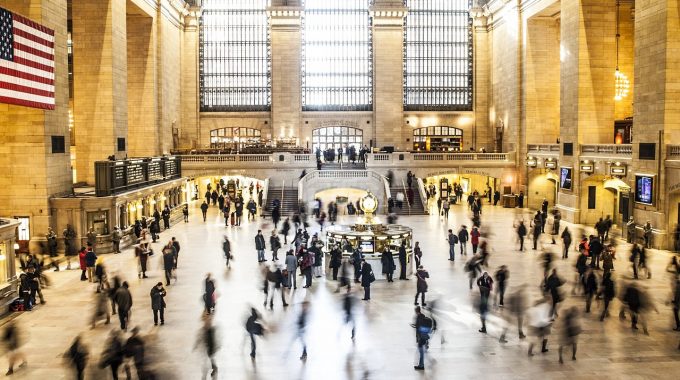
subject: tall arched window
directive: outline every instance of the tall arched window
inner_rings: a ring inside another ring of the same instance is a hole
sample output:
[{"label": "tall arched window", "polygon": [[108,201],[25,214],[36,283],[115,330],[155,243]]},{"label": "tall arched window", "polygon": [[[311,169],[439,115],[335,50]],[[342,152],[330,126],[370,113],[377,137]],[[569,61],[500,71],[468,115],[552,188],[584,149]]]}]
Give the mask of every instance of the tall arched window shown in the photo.
[{"label": "tall arched window", "polygon": [[358,152],[363,145],[363,132],[361,129],[344,126],[334,126],[332,127],[325,127],[314,129],[312,134],[313,150],[314,152],[318,148],[322,151],[331,148],[336,150],[341,147],[345,148],[353,146],[356,150]]},{"label": "tall arched window", "polygon": [[468,12],[472,5],[472,0],[404,0],[404,4],[409,8],[405,23],[404,54],[404,110],[472,110],[473,72],[472,20]]},{"label": "tall arched window", "polygon": [[310,111],[320,110],[345,111],[372,110],[372,45],[371,22],[369,11],[372,0],[304,0],[305,11],[303,20],[302,95],[303,110]]},{"label": "tall arched window", "polygon": [[268,16],[266,10],[269,0],[203,0],[200,24],[199,61],[200,79],[200,111],[269,111],[271,103],[271,77]]}]

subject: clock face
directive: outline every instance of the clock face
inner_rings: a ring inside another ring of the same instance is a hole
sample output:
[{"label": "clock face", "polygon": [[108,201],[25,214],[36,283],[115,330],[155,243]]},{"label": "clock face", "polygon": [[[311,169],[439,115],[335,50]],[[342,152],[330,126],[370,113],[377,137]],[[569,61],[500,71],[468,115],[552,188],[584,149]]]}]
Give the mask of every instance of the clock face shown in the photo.
[{"label": "clock face", "polygon": [[373,212],[377,208],[377,204],[376,200],[373,196],[369,195],[365,197],[364,196],[362,203],[362,209],[366,212]]}]

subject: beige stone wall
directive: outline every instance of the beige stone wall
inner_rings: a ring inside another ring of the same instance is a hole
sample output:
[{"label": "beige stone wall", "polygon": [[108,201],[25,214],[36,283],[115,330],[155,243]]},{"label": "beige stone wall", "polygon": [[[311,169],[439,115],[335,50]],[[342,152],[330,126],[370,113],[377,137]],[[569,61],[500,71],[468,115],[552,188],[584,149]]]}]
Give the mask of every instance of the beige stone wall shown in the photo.
[{"label": "beige stone wall", "polygon": [[180,148],[194,148],[200,146],[199,110],[200,102],[198,88],[198,46],[199,38],[198,19],[195,12],[199,9],[191,9],[192,14],[184,19],[185,23],[181,51],[181,93],[182,115],[182,123],[180,133]]},{"label": "beige stone wall", "polygon": [[288,135],[292,129],[294,135],[299,135],[301,111],[301,48],[301,33],[299,25],[293,23],[271,27],[272,68],[272,101],[271,110],[273,134],[278,137],[281,133]]},{"label": "beige stone wall", "polygon": [[374,16],[373,37],[374,109],[374,118],[375,128],[374,145],[381,146],[393,146],[398,149],[410,149],[410,144],[407,140],[411,138],[406,128],[402,128],[403,94],[403,41],[404,37],[403,22],[402,18],[382,17]]},{"label": "beige stone wall", "polygon": [[621,2],[619,14],[619,31],[620,35],[619,44],[619,70],[626,75],[630,82],[629,95],[620,101],[615,101],[615,119],[618,120],[633,116],[634,85],[635,81],[634,64],[634,41],[635,37],[634,28],[634,22],[632,4]]},{"label": "beige stone wall", "polygon": [[159,92],[158,97],[158,123],[159,153],[164,154],[170,152],[174,145],[173,140],[173,134],[181,129],[182,118],[181,113],[181,98],[180,93],[182,89],[181,76],[181,18],[170,4],[170,0],[161,0],[158,7],[157,26],[158,39],[157,48],[158,64],[157,71]]},{"label": "beige stone wall", "polygon": [[158,109],[156,96],[158,89],[156,85],[156,58],[154,22],[154,18],[143,15],[127,15],[128,80],[127,85],[128,123],[128,156],[133,157],[147,157],[159,154],[159,136],[156,124]]},{"label": "beige stone wall", "polygon": [[127,61],[126,0],[83,0],[74,2],[72,7],[73,31],[74,121],[78,147],[76,160],[78,180],[94,185],[94,161],[103,160],[114,153],[117,157],[124,157],[126,152],[117,152],[117,138],[127,138]]},{"label": "beige stone wall", "polygon": [[[51,212],[48,201],[49,196],[56,194],[65,194],[71,191],[71,173],[69,153],[68,114],[68,100],[69,96],[66,43],[67,39],[66,21],[67,17],[67,7],[66,0],[34,0],[28,1],[0,0],[0,7],[23,15],[54,30],[55,34],[55,94],[56,106],[54,111],[46,111],[25,107],[0,104],[0,193],[0,214],[11,217],[22,216],[30,218],[29,230],[32,236],[43,235],[51,223]],[[51,154],[51,135],[64,136],[66,141],[66,154]]]},{"label": "beige stone wall", "polygon": [[475,129],[473,144],[477,149],[484,148],[489,152],[495,151],[495,132],[489,118],[490,70],[490,64],[492,59],[489,48],[490,42],[490,35],[488,31],[487,17],[483,17],[475,20],[473,29],[474,33],[473,38],[473,87],[473,103],[474,131]]},{"label": "beige stone wall", "polygon": [[526,144],[545,143],[555,143],[559,137],[560,117],[560,33],[559,20],[552,17],[533,17],[526,22],[525,45],[523,96],[524,118],[523,125],[526,130]]}]

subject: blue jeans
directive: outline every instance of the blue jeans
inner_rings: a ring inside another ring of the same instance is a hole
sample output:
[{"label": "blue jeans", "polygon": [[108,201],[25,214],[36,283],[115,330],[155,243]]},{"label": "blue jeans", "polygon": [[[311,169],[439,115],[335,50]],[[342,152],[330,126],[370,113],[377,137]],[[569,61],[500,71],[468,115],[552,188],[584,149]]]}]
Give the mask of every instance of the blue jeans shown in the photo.
[{"label": "blue jeans", "polygon": [[467,249],[466,249],[467,247],[466,242],[460,242],[460,251],[461,255],[466,255]]},{"label": "blue jeans", "polygon": [[455,244],[450,244],[449,255],[449,259],[451,260],[455,260]]},{"label": "blue jeans", "polygon": [[265,251],[263,250],[257,250],[258,260],[259,261],[265,261]]}]

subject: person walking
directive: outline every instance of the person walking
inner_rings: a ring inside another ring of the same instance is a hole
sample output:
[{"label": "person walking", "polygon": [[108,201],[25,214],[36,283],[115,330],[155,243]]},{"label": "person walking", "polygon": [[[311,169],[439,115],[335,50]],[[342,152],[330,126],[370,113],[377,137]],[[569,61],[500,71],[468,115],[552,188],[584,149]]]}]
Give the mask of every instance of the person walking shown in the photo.
[{"label": "person walking", "polygon": [[410,280],[406,277],[407,261],[407,254],[406,250],[405,243],[403,240],[400,246],[398,255],[400,266],[400,275],[399,279],[402,280]]},{"label": "person walking", "polygon": [[121,286],[116,292],[114,299],[117,305],[118,309],[117,310],[121,328],[121,330],[127,331],[127,327],[129,320],[131,309],[133,303],[132,296],[130,292],[128,283],[125,280],[121,285]]},{"label": "person walking", "polygon": [[370,264],[365,261],[367,260],[361,259],[362,264],[360,272],[361,274],[361,285],[364,289],[364,297],[362,300],[366,301],[370,300],[370,287],[371,283],[375,281],[375,277]]},{"label": "person walking", "polygon": [[200,208],[202,213],[204,223],[205,222],[206,222],[207,215],[207,211],[209,207],[207,203],[205,201],[201,204]]},{"label": "person walking", "polygon": [[542,232],[542,218],[538,212],[537,211],[537,215],[532,222],[532,228],[533,246],[533,250],[537,250],[537,247],[538,241]]},{"label": "person walking", "polygon": [[[553,321],[552,316],[551,307],[546,298],[543,298],[534,306],[527,311],[529,318],[529,324],[531,328],[531,334],[536,337],[538,341],[541,341],[541,352],[544,353],[548,352],[547,343],[548,345],[548,336],[550,335],[552,322]],[[533,348],[535,344],[533,340],[529,345],[528,352],[529,357],[533,356]]]},{"label": "person walking", "polygon": [[256,354],[256,336],[264,336],[264,328],[261,322],[261,316],[255,308],[251,308],[251,314],[247,319],[245,325],[246,332],[248,333],[251,341],[251,349],[250,356],[254,361]]},{"label": "person walking", "polygon": [[679,314],[680,310],[680,278],[676,277],[675,283],[673,285],[673,297],[671,302],[672,304],[672,309],[676,326],[674,329],[676,331],[680,331],[680,318]]},{"label": "person walking", "polygon": [[427,278],[429,278],[429,273],[421,266],[419,266],[416,273],[417,283],[416,282],[417,290],[415,297],[414,305],[418,305],[418,296],[421,295],[421,303],[423,307],[427,306],[425,299],[425,294],[428,289]]},{"label": "person walking", "polygon": [[146,274],[147,268],[147,264],[149,253],[153,252],[146,249],[143,245],[139,244],[139,245],[135,246],[135,254],[138,259],[138,278],[149,278]]},{"label": "person walking", "polygon": [[110,367],[113,380],[118,380],[118,376],[119,368],[123,362],[124,358],[124,349],[120,331],[113,328],[110,332],[104,347],[99,364],[100,368]]},{"label": "person walking", "polygon": [[160,315],[160,324],[164,326],[164,310],[166,306],[166,303],[164,299],[166,295],[166,291],[163,287],[162,282],[158,282],[150,291],[151,303],[154,319],[154,325],[158,325],[159,313]]},{"label": "person walking", "polygon": [[223,253],[226,261],[226,265],[229,269],[230,265],[230,259],[232,258],[231,251],[231,244],[227,236],[224,236],[224,239],[222,245]]},{"label": "person walking", "polygon": [[615,284],[612,278],[612,272],[604,273],[602,283],[600,289],[601,294],[604,302],[604,307],[602,313],[600,317],[600,321],[604,321],[604,318],[609,315],[609,306],[612,300],[615,296]]},{"label": "person walking", "polygon": [[94,302],[95,304],[91,327],[93,330],[96,326],[96,322],[101,319],[105,317],[106,322],[104,323],[108,324],[110,323],[109,304],[109,295],[104,292],[99,293],[95,293],[94,297]]},{"label": "person walking", "polygon": [[552,306],[551,310],[552,320],[558,316],[557,311],[557,307],[559,303],[563,301],[563,297],[560,291],[560,287],[565,283],[557,274],[557,269],[552,269],[551,275],[546,278],[544,287],[546,291],[550,293],[552,301]]},{"label": "person walking", "polygon": [[644,248],[651,248],[652,237],[653,229],[650,221],[647,221],[643,228]]},{"label": "person walking", "polygon": [[270,238],[270,248],[272,252],[272,261],[278,261],[278,251],[281,247],[281,243],[276,231],[276,229],[273,229]]},{"label": "person walking", "polygon": [[393,274],[396,269],[396,264],[395,266],[394,258],[392,253],[389,249],[389,247],[386,247],[384,252],[382,253],[381,258],[382,269],[382,273],[385,274],[388,282],[393,282]]},{"label": "person walking", "polygon": [[589,268],[586,273],[585,278],[584,286],[584,290],[586,297],[586,305],[585,312],[590,314],[590,310],[593,297],[597,294],[598,288],[597,280],[597,276],[592,268]]},{"label": "person walking", "polygon": [[182,214],[183,212],[183,219],[185,223],[188,223],[189,219],[189,211],[188,206],[186,203],[183,207]]},{"label": "person walking", "polygon": [[479,332],[483,333],[487,333],[486,326],[486,315],[488,311],[488,306],[490,293],[493,287],[493,281],[488,272],[484,272],[481,277],[477,278],[477,284],[479,288],[480,292],[480,315],[482,326]]},{"label": "person walking", "polygon": [[578,336],[581,332],[581,328],[576,307],[571,307],[565,314],[563,323],[561,341],[559,347],[559,363],[563,364],[562,352],[564,347],[572,346],[572,361],[576,361],[577,341]]},{"label": "person walking", "polygon": [[307,301],[302,302],[300,312],[297,318],[297,333],[296,337],[300,340],[303,347],[302,356],[301,354],[300,360],[306,360],[307,358],[306,332],[307,331],[309,308],[309,302]]},{"label": "person walking", "polygon": [[501,343],[508,343],[505,338],[510,322],[510,317],[514,316],[517,321],[518,333],[519,339],[524,339],[526,336],[523,331],[523,324],[526,307],[526,284],[522,284],[519,289],[509,295],[508,299],[509,309],[508,319],[503,329],[499,341]]},{"label": "person walking", "polygon": [[419,245],[419,241],[416,241],[414,247],[413,251],[414,253],[414,258],[416,267],[420,267],[422,264],[422,251]]},{"label": "person walking", "polygon": [[175,237],[172,237],[171,240],[172,247],[174,248],[174,264],[173,269],[177,269],[178,262],[178,258],[181,247],[179,242],[177,241]]},{"label": "person walking", "polygon": [[436,327],[436,322],[430,317],[428,317],[423,314],[420,306],[415,306],[415,321],[411,326],[415,328],[416,334],[416,342],[419,355],[418,364],[413,368],[416,370],[425,370],[424,361],[425,351],[429,345],[429,340]]},{"label": "person walking", "polygon": [[[509,277],[509,272],[506,265],[502,265],[495,274],[495,279],[497,284],[496,297],[498,300],[498,305],[503,308],[504,305],[504,297],[506,289],[506,284]],[[496,302],[493,303],[496,304]]]},{"label": "person walking", "polygon": [[524,239],[527,234],[527,229],[525,225],[523,220],[521,220],[518,225],[517,228],[516,233],[517,231],[518,238],[520,245],[519,252],[524,251]]},{"label": "person walking", "polygon": [[445,219],[448,220],[449,216],[450,204],[448,198],[444,198],[441,204],[442,213]]},{"label": "person walking", "polygon": [[455,261],[455,247],[459,240],[458,236],[454,234],[453,233],[451,229],[449,229],[448,232],[447,241],[449,245],[449,261]]},{"label": "person walking", "polygon": [[569,249],[572,242],[572,237],[568,227],[567,228],[566,226],[561,235],[561,238],[563,242],[563,252],[562,259],[567,259],[568,257]]},{"label": "person walking", "polygon": [[[194,345],[194,350],[200,347],[205,353],[210,363],[211,370],[210,374],[213,379],[217,379],[217,374],[218,368],[214,357],[219,349],[219,340],[217,336],[217,331],[213,323],[213,317],[209,315],[205,315],[203,318],[203,324],[198,334],[196,342]],[[205,370],[201,379],[205,378],[207,374]]]},{"label": "person walking", "polygon": [[10,320],[6,326],[3,335],[3,341],[8,351],[8,359],[9,365],[7,373],[6,371],[6,376],[12,375],[14,372],[14,366],[20,359],[21,361],[20,368],[27,365],[27,357],[21,348],[25,342],[22,339],[22,333],[16,321]]},{"label": "person walking", "polygon": [[76,378],[79,380],[83,380],[88,357],[89,353],[87,347],[82,343],[82,339],[81,335],[76,336],[76,337],[64,356],[69,360],[76,371]]},{"label": "person walking", "polygon": [[165,277],[166,282],[166,286],[170,286],[170,280],[173,276],[173,271],[175,263],[175,250],[171,243],[168,243],[163,250],[162,260]]},{"label": "person walking", "polygon": [[302,288],[307,288],[311,287],[312,283],[312,273],[315,257],[309,250],[303,249],[301,253],[301,257],[302,257],[300,265],[301,271],[305,278],[305,284]]},{"label": "person walking", "polygon": [[480,243],[480,239],[479,241],[481,235],[479,231],[477,226],[473,226],[473,227],[470,233],[473,252],[473,254],[476,254]]},{"label": "person walking", "polygon": [[216,290],[214,281],[211,276],[211,273],[208,273],[204,281],[204,291],[203,298],[205,311],[208,316],[214,311],[215,305],[215,290]]},{"label": "person walking", "polygon": [[[470,234],[469,234],[466,226],[462,224],[461,228],[458,233],[458,241],[460,245],[460,252],[461,256],[467,254],[467,241],[469,240]],[[473,249],[477,249],[476,248],[473,242]],[[476,228],[477,227],[473,227],[473,232]]]},{"label": "person walking", "polygon": [[257,251],[258,261],[260,263],[261,263],[268,260],[265,259],[265,254],[264,254],[266,247],[265,240],[260,229],[258,231],[255,237],[255,246]]}]

